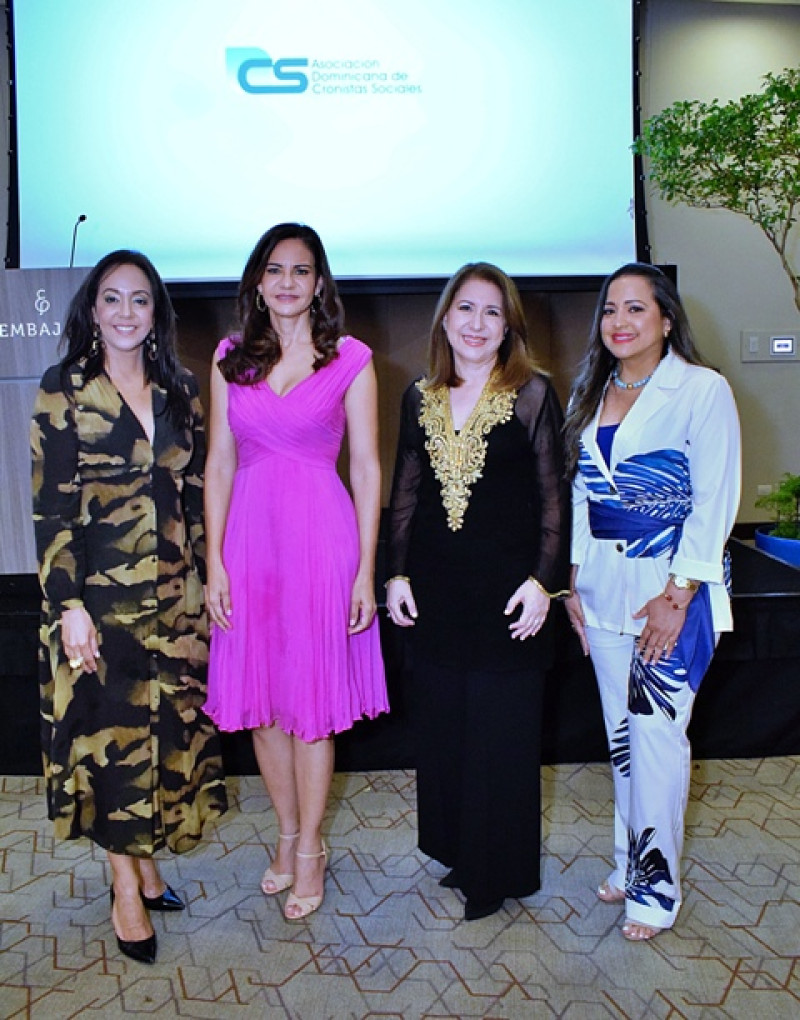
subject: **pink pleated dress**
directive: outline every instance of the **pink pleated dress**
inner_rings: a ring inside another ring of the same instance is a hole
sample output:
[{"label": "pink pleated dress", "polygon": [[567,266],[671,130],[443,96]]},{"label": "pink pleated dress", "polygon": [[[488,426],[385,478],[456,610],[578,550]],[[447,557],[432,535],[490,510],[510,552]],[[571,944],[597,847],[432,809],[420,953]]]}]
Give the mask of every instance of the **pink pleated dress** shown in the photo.
[{"label": "pink pleated dress", "polygon": [[[371,718],[388,709],[377,617],[367,631],[348,637],[350,598],[359,563],[358,532],[354,504],[337,473],[336,463],[345,429],[344,393],[372,356],[368,347],[350,335],[341,340],[338,357],[279,397],[266,381],[250,386],[228,384],[228,420],[236,441],[238,458],[223,547],[224,562],[229,575],[232,604],[232,629],[213,628],[206,711],[221,730],[232,731],[276,724],[284,731],[309,742],[347,729],[361,717]],[[235,339],[221,342],[217,354],[224,354]]]}]

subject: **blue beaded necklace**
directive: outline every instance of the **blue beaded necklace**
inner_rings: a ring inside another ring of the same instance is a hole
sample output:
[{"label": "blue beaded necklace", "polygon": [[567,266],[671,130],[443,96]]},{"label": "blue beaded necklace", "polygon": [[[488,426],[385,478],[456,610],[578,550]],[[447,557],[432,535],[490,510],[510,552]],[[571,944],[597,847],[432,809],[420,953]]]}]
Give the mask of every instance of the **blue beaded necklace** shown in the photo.
[{"label": "blue beaded necklace", "polygon": [[654,371],[641,379],[634,382],[627,383],[621,380],[619,376],[619,365],[612,372],[611,378],[615,386],[622,390],[634,390],[642,388],[653,378]]}]

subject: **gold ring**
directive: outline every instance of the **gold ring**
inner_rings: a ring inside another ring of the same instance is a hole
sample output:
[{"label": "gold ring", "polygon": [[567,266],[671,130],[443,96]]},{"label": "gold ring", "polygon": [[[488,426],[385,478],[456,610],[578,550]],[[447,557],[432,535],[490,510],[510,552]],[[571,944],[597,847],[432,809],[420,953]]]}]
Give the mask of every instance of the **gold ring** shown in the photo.
[{"label": "gold ring", "polygon": [[71,669],[77,669],[82,666],[84,661],[81,656],[69,659],[69,665]]}]

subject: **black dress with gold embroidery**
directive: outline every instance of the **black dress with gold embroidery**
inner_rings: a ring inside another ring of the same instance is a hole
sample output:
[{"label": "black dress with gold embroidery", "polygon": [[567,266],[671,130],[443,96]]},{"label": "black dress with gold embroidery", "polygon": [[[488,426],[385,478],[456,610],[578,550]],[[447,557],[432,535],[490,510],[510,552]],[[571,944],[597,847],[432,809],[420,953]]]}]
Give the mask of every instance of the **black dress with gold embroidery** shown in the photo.
[{"label": "black dress with gold embroidery", "polygon": [[[202,478],[205,450],[202,415],[195,379],[187,372],[182,380],[192,407],[192,427],[176,426],[165,411],[166,393],[153,385],[154,439],[150,444],[137,418],[105,374],[85,383],[80,365],[70,369],[63,387],[60,366],[53,366],[43,376],[31,429],[35,528],[43,597],[40,657],[42,744],[49,813],[58,838],[88,837],[111,852],[147,856],[164,846],[181,853],[197,843],[205,821],[223,814],[227,805],[217,733],[204,712],[208,644],[201,576],[204,571]],[[70,669],[61,642],[60,619],[63,610],[84,605],[99,632],[99,667],[96,675]]]},{"label": "black dress with gold embroidery", "polygon": [[503,610],[512,593],[530,575],[551,593],[568,586],[569,488],[564,479],[564,465],[560,432],[562,419],[557,397],[545,378],[537,375],[518,393],[484,394],[460,434],[453,433],[446,388],[436,392],[433,402],[419,382],[411,385],[404,395],[398,451],[389,516],[388,576],[409,575],[419,611],[414,637],[415,654],[445,665],[513,669],[547,661],[548,632],[524,642],[511,641]]},{"label": "black dress with gold embroidery", "polygon": [[540,816],[539,781],[542,685],[552,651],[549,627],[525,641],[511,640],[505,606],[516,589],[531,575],[550,593],[568,587],[569,553],[569,487],[565,481],[561,435],[562,415],[555,392],[545,378],[537,374],[516,393],[496,393],[489,384],[460,433],[453,432],[447,388],[430,391],[417,382],[405,392],[389,519],[388,576],[408,576],[419,615],[410,635],[412,658],[412,707],[415,724],[420,849],[455,871],[459,885],[468,898],[478,902],[529,895],[539,888]]}]

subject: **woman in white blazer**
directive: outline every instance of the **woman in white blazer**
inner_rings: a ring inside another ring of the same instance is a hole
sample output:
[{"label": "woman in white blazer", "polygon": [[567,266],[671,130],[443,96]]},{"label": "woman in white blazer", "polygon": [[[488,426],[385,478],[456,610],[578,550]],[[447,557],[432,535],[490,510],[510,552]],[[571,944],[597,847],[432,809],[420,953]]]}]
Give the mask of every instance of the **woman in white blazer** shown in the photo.
[{"label": "woman in white blazer", "polygon": [[690,748],[686,733],[696,691],[709,665],[719,633],[733,627],[723,551],[737,512],[740,488],[740,438],[738,418],[730,387],[719,373],[705,366],[694,345],[678,292],[667,276],[654,267],[638,263],[623,266],[605,281],[599,299],[586,356],[573,390],[565,426],[568,467],[573,476],[572,595],[566,601],[568,615],[597,674],[616,788],[614,869],[596,892],[601,901],[625,905],[624,937],[634,942],[649,939],[673,925],[681,903],[680,862],[690,769]]}]

